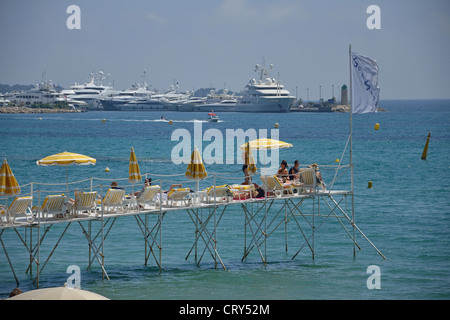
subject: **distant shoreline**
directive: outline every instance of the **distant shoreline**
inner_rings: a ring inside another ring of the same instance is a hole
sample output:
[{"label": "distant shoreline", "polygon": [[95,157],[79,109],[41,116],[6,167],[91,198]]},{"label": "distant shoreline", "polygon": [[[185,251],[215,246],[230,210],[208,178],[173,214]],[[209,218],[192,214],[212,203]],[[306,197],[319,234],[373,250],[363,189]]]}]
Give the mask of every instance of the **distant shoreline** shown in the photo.
[{"label": "distant shoreline", "polygon": [[42,108],[38,108],[18,107],[0,107],[0,113],[6,114],[21,114],[42,113],[77,113],[81,112],[80,110],[66,109],[60,109]]}]

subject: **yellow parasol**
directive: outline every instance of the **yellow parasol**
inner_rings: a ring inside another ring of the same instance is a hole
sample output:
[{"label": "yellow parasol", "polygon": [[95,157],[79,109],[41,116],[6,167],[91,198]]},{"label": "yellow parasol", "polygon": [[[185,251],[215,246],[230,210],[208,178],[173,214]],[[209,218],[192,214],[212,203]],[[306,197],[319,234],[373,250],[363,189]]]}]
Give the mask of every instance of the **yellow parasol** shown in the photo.
[{"label": "yellow parasol", "polygon": [[20,194],[21,190],[19,185],[6,159],[4,159],[4,161],[0,169],[0,196],[12,196]]},{"label": "yellow parasol", "polygon": [[129,182],[132,183],[137,183],[141,181],[142,177],[140,171],[139,165],[134,151],[134,150],[133,146],[131,149],[129,167]]},{"label": "yellow parasol", "polygon": [[195,191],[195,193],[197,198],[198,199],[194,201],[198,201],[199,185],[199,180],[205,179],[207,177],[207,173],[202,160],[200,153],[197,148],[198,147],[194,147],[194,150],[191,155],[191,159],[190,163],[187,168],[185,175],[188,179],[195,180],[196,180]]},{"label": "yellow parasol", "polygon": [[246,143],[245,152],[245,156],[244,154],[245,159],[244,164],[248,166],[247,169],[250,176],[254,175],[257,171],[257,166],[256,168],[255,162],[250,145],[249,143]]},{"label": "yellow parasol", "polygon": [[46,157],[42,159],[37,161],[36,164],[40,166],[54,166],[52,165],[61,166],[66,166],[66,177],[67,191],[68,189],[68,176],[67,167],[73,164],[82,165],[95,165],[96,159],[83,155],[69,152],[65,151],[65,152],[52,155]]},{"label": "yellow parasol", "polygon": [[[277,140],[264,138],[253,140],[249,142],[248,143],[249,144],[251,149],[267,149],[265,150],[273,149],[277,149],[288,148],[293,147],[293,145],[289,143]],[[241,150],[245,150],[246,146],[247,143],[241,146],[240,147]]]},{"label": "yellow parasol", "polygon": [[[240,146],[240,150],[245,150],[247,145],[249,145],[251,149],[266,150],[277,149],[281,149],[293,147],[294,146],[290,143],[285,142],[273,139],[263,138],[259,139],[258,139],[250,141]],[[265,157],[265,152],[264,155]]]},{"label": "yellow parasol", "polygon": [[195,146],[194,150],[191,155],[191,159],[190,163],[187,168],[185,175],[188,179],[195,180],[201,180],[206,178],[207,177],[207,173],[203,163],[202,160],[201,156],[197,148]]},{"label": "yellow parasol", "polygon": [[61,166],[68,166],[73,164],[82,165],[91,165],[89,164],[95,165],[96,159],[83,155],[69,152],[65,151],[65,152],[49,156],[37,161],[37,165],[44,166],[50,166],[54,165]]}]

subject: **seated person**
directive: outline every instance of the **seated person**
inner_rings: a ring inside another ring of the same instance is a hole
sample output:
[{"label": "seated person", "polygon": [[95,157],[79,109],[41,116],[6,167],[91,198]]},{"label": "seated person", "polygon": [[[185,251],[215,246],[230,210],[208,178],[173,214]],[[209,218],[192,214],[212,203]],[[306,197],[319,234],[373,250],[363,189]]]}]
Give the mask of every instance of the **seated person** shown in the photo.
[{"label": "seated person", "polygon": [[299,165],[299,161],[295,159],[294,166],[289,169],[289,177],[290,181],[295,181],[293,180],[300,181]]},{"label": "seated person", "polygon": [[281,182],[285,182],[289,181],[289,177],[288,166],[286,160],[282,160],[280,168],[276,174],[277,178],[279,178]]},{"label": "seated person", "polygon": [[317,183],[321,185],[322,185],[322,187],[325,191],[326,185],[322,178],[321,173],[317,164],[315,163],[314,163],[308,167],[316,169],[315,170]]},{"label": "seated person", "polygon": [[145,187],[150,186],[151,186],[151,183],[152,179],[150,178],[146,178],[144,182],[144,187],[139,191],[133,193],[133,195],[137,197],[144,191]]},{"label": "seated person", "polygon": [[118,187],[118,183],[116,181],[112,181],[114,182],[111,182],[110,188],[113,189],[122,189],[124,188]]}]

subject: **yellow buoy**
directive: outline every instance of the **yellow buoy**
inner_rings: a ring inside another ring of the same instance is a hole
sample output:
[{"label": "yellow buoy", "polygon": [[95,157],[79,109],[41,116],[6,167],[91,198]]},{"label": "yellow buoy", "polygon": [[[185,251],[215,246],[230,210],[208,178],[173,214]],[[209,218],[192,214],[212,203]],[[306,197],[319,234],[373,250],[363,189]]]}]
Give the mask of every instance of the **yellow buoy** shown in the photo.
[{"label": "yellow buoy", "polygon": [[368,188],[370,188],[371,189],[373,185],[372,181],[368,181]]},{"label": "yellow buoy", "polygon": [[379,130],[380,126],[380,124],[378,123],[376,123],[374,128],[375,130]]},{"label": "yellow buoy", "polygon": [[106,123],[106,119],[102,119],[102,123]]},{"label": "yellow buoy", "polygon": [[277,123],[275,123],[274,127],[277,128],[279,128],[279,124]]},{"label": "yellow buoy", "polygon": [[105,170],[105,172],[110,172],[110,171],[109,167],[106,167]]},{"label": "yellow buoy", "polygon": [[431,131],[429,131],[425,146],[423,151],[421,159],[424,160],[426,160],[428,147],[431,133]]},{"label": "yellow buoy", "polygon": [[171,119],[169,122],[170,125],[174,123],[173,122]]},{"label": "yellow buoy", "polygon": [[334,161],[337,163],[341,162],[340,161],[338,158]]}]

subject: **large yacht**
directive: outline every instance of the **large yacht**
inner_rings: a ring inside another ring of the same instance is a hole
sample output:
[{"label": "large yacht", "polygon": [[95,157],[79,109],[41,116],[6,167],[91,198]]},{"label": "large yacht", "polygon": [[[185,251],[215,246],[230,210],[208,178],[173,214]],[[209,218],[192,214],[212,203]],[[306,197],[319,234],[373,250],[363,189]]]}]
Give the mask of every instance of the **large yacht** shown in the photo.
[{"label": "large yacht", "polygon": [[68,88],[60,92],[70,99],[79,100],[83,101],[87,103],[87,108],[91,110],[102,110],[103,107],[99,100],[113,96],[117,93],[111,86],[106,86],[101,83],[105,80],[111,76],[109,74],[105,75],[103,71],[98,71],[100,72],[90,74],[89,82],[81,85],[76,83]]},{"label": "large yacht", "polygon": [[186,102],[192,95],[189,91],[184,92],[180,92],[178,83],[175,83],[171,85],[170,90],[164,93],[160,98],[163,103],[168,111],[180,111],[181,106],[185,104]]},{"label": "large yacht", "polygon": [[154,109],[164,109],[164,106],[156,99],[150,99],[154,92],[148,89],[145,82],[142,84],[137,84],[133,85],[130,89],[118,92],[116,95],[99,99],[102,105],[104,110],[113,111],[128,111]]},{"label": "large yacht", "polygon": [[211,90],[207,96],[205,102],[196,106],[196,111],[212,112],[215,110],[218,112],[234,112],[237,101],[237,97],[233,94],[229,94],[227,89],[223,89],[223,93],[216,93],[215,90]]},{"label": "large yacht", "polygon": [[178,109],[178,111],[185,112],[187,112],[198,111],[198,107],[206,102],[207,97],[200,97],[192,96],[187,99],[179,104]]},{"label": "large yacht", "polygon": [[83,104],[83,102],[71,99],[66,96],[61,92],[57,92],[51,80],[45,79],[45,75],[43,73],[43,77],[40,83],[35,85],[35,87],[28,90],[17,91],[8,93],[5,94],[3,99],[9,102],[18,103],[28,107],[34,106],[40,104],[48,104],[52,105],[61,102],[66,102],[72,107],[79,104],[81,107]]},{"label": "large yacht", "polygon": [[235,99],[226,99],[221,101],[213,103],[207,103],[196,106],[198,107],[198,111],[211,112],[232,112],[236,111],[237,100]]},{"label": "large yacht", "polygon": [[[270,78],[269,72],[263,63],[263,66],[256,65],[255,72],[259,72],[259,80],[251,79],[245,88],[243,95],[238,100],[235,106],[235,112],[274,112],[278,113],[283,112],[288,112],[295,101],[295,96],[292,96],[288,90],[284,89],[284,86],[277,80],[273,78]],[[270,70],[274,67],[270,64]]]}]

